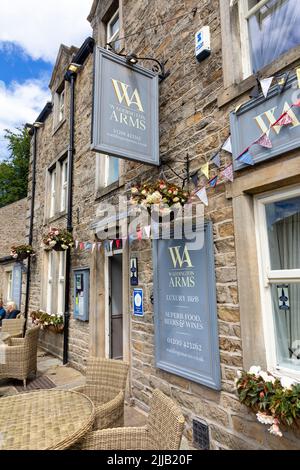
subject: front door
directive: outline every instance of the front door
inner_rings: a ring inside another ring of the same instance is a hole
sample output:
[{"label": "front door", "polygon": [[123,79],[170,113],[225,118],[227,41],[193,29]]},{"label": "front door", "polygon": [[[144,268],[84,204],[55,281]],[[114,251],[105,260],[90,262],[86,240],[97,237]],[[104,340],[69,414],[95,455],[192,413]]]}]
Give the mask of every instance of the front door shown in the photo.
[{"label": "front door", "polygon": [[109,257],[109,282],[110,286],[109,293],[109,311],[110,333],[110,358],[115,359],[123,359],[123,307],[122,284],[122,254],[115,254]]}]

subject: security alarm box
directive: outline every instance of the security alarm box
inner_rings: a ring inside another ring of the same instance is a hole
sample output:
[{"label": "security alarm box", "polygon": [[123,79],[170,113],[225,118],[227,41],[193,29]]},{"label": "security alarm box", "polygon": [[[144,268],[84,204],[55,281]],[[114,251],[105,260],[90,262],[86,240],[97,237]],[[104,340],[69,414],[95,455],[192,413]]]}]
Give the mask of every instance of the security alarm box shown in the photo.
[{"label": "security alarm box", "polygon": [[89,290],[90,286],[89,279],[89,269],[79,269],[74,271],[74,317],[76,320],[87,321],[89,320]]},{"label": "security alarm box", "polygon": [[199,62],[203,60],[208,57],[211,53],[210,42],[210,30],[209,26],[205,26],[195,34],[195,53],[196,57]]}]

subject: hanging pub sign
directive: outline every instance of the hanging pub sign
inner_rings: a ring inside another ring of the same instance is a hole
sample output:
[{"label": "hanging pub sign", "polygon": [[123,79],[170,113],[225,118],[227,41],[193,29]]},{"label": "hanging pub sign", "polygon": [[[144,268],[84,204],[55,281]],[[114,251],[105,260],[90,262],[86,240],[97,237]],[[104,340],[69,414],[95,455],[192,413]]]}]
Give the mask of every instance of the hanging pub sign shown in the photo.
[{"label": "hanging pub sign", "polygon": [[[230,119],[232,150],[234,165],[234,169],[238,170],[248,166],[243,162],[243,158],[236,160],[251,145],[249,151],[252,156],[253,165],[300,147],[300,108],[297,106],[293,106],[299,99],[299,91],[297,77],[293,74],[287,81],[283,91],[276,84],[270,88],[266,99],[262,93],[256,98],[250,100],[234,112],[230,113]],[[288,125],[273,125],[285,112],[292,122]]]},{"label": "hanging pub sign", "polygon": [[155,165],[159,165],[159,124],[158,101],[158,76],[153,72],[138,65],[129,65],[125,58],[99,47],[95,47],[93,111],[92,138],[92,149],[101,153],[113,156]]},{"label": "hanging pub sign", "polygon": [[202,249],[191,249],[186,239],[157,239],[153,241],[154,279],[155,344],[156,366],[159,368],[217,390],[221,389],[219,346],[218,337],[214,265],[212,229],[211,224],[205,224],[205,242]]}]

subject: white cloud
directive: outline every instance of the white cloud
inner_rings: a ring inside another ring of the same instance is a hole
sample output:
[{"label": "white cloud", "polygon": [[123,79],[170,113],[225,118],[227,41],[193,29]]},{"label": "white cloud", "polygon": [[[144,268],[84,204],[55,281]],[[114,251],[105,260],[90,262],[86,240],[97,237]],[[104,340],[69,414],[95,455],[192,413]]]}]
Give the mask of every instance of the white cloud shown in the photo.
[{"label": "white cloud", "polygon": [[5,157],[7,157],[6,141],[4,139],[4,129],[8,129],[13,130],[17,127],[26,123],[30,123],[34,122],[40,112],[50,98],[50,92],[46,85],[48,83],[41,79],[29,80],[23,83],[13,82],[7,87],[4,82],[0,81],[0,160]]},{"label": "white cloud", "polygon": [[1,0],[0,29],[0,46],[4,41],[13,42],[22,48],[28,55],[34,59],[42,59],[54,63],[57,55],[60,44],[80,46],[86,37],[92,34],[89,22],[86,19],[92,4],[92,0],[11,0],[5,1]]}]

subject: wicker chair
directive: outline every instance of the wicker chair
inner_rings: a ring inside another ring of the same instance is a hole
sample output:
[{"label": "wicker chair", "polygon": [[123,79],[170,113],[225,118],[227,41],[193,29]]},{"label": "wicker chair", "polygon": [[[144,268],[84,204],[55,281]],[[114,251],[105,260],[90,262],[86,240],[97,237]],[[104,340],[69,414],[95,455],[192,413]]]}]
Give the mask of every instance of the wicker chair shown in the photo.
[{"label": "wicker chair", "polygon": [[5,364],[0,364],[0,378],[13,378],[23,380],[24,388],[26,388],[26,380],[30,373],[36,373],[37,369],[37,350],[39,330],[39,325],[26,331],[25,338],[11,338],[8,346],[3,346],[5,355]]},{"label": "wicker chair", "polygon": [[94,402],[96,409],[96,414],[93,429],[100,429],[116,427],[124,425],[124,405],[125,389],[129,366],[126,362],[118,360],[91,357],[88,360],[86,378],[86,385],[72,389],[88,396]]},{"label": "wicker chair", "polygon": [[85,450],[178,450],[180,446],[185,420],[180,410],[174,402],[160,391],[156,389],[153,393],[151,408],[146,426],[142,427],[134,427],[107,429],[89,432],[86,436],[80,443],[80,449]]},{"label": "wicker chair", "polygon": [[24,329],[25,319],[22,315],[20,318],[2,320],[2,327],[1,331],[10,334],[11,337],[18,338],[22,338]]}]

